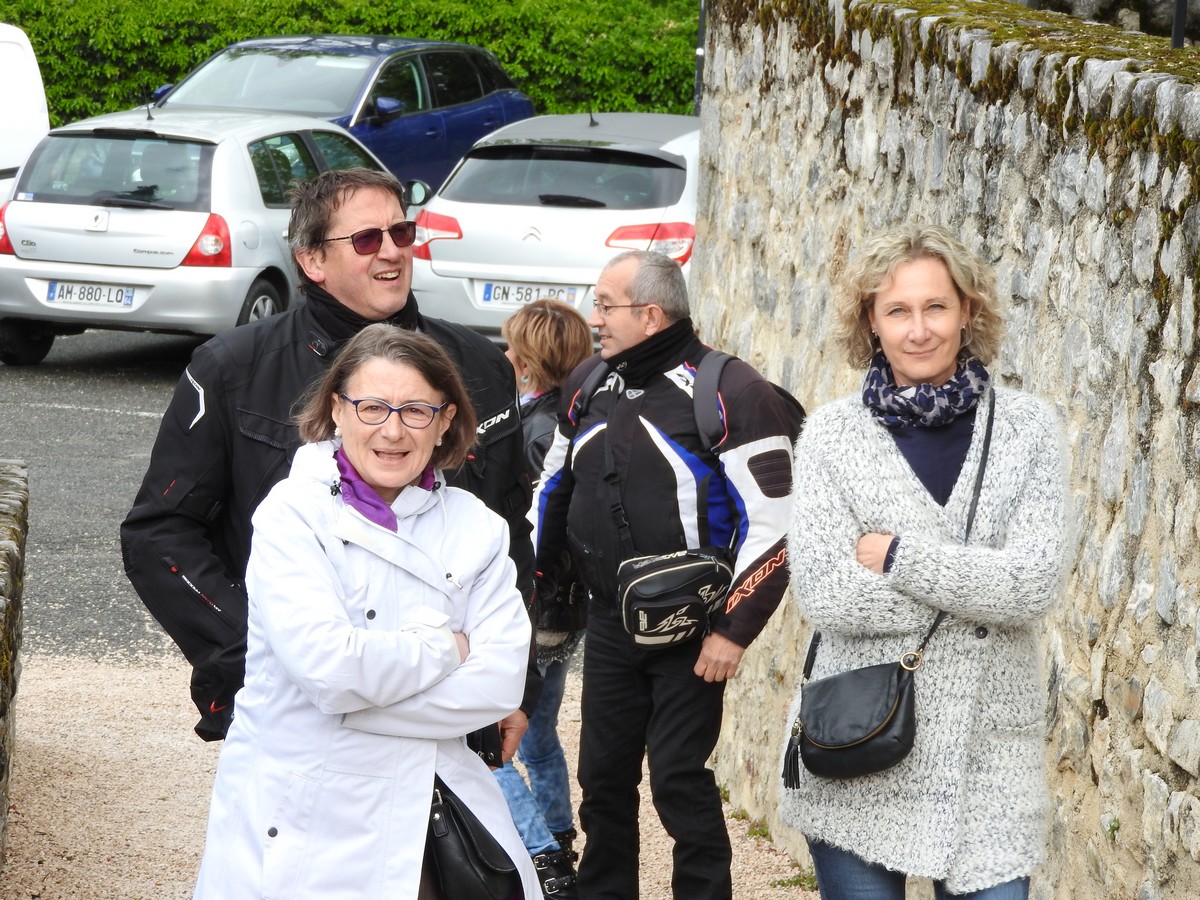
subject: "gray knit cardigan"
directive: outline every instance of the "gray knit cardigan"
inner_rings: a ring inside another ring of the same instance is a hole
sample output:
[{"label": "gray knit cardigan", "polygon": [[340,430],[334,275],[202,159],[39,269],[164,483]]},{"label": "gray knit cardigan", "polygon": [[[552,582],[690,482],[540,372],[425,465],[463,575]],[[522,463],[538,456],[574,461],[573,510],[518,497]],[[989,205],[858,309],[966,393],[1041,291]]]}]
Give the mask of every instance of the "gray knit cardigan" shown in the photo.
[{"label": "gray knit cardigan", "polygon": [[[970,447],[957,483],[945,508],[935,501],[910,468],[887,429],[872,418],[858,396],[834,402],[814,412],[796,446],[793,518],[788,542],[792,593],[804,616],[823,634],[812,677],[897,659],[917,646],[940,608],[948,613],[929,645],[915,678],[918,723],[915,749],[897,768],[845,782],[819,778],[802,769],[799,790],[782,789],[781,820],[804,833],[894,870],[945,881],[948,891],[964,894],[1030,874],[1043,855],[1048,797],[1044,771],[1044,691],[1040,657],[1044,617],[1060,592],[1066,540],[1064,459],[1059,427],[1047,406],[1025,393],[998,388],[991,449],[969,545],[962,543],[987,418],[981,402]],[[879,576],[855,561],[856,540],[869,531],[901,537],[891,571]]]}]

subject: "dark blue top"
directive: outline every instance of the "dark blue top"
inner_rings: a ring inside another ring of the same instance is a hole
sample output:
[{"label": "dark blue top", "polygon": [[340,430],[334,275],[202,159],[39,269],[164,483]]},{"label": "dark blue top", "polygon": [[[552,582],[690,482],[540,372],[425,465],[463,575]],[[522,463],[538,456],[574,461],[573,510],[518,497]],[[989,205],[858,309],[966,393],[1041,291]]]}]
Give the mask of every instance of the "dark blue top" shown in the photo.
[{"label": "dark blue top", "polygon": [[[889,429],[900,451],[918,478],[936,501],[943,506],[948,502],[957,481],[970,446],[977,406],[945,425],[933,427],[903,426]],[[883,566],[885,572],[889,573],[900,538],[895,536],[892,541]]]},{"label": "dark blue top", "polygon": [[976,408],[972,408],[946,425],[933,427],[901,426],[890,430],[899,449],[918,478],[937,502],[943,506],[948,502],[968,452],[973,432]]}]

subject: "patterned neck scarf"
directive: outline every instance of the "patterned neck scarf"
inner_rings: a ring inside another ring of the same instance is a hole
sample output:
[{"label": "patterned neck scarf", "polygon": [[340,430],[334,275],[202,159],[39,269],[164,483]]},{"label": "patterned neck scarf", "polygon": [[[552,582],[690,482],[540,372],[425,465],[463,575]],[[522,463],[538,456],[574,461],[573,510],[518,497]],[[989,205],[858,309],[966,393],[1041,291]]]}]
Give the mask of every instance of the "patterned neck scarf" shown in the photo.
[{"label": "patterned neck scarf", "polygon": [[915,386],[900,387],[895,384],[892,369],[882,351],[876,351],[866,375],[863,386],[863,401],[874,417],[890,428],[907,426],[934,427],[945,425],[974,407],[990,385],[990,374],[979,360],[973,357],[961,359],[954,374],[944,385],[936,386],[928,383]]},{"label": "patterned neck scarf", "polygon": [[[396,533],[398,528],[397,516],[394,511],[374,489],[364,481],[347,457],[343,447],[338,447],[334,454],[341,477],[340,490],[344,501],[370,521]],[[417,483],[418,487],[431,491],[438,486],[435,480],[434,469],[431,463],[426,468]]]}]

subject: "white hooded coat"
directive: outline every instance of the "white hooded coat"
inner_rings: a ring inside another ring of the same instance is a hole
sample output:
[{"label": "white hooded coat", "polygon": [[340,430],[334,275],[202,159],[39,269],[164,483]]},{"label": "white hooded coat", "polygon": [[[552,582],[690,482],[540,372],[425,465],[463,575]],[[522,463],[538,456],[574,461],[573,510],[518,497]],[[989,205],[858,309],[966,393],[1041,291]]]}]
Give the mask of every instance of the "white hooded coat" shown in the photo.
[{"label": "white hooded coat", "polygon": [[[507,716],[520,705],[527,666],[531,625],[515,583],[505,523],[468,492],[442,486],[430,492],[411,485],[391,504],[399,522],[396,534],[365,519],[334,491],[339,479],[332,441],[301,447],[288,478],[276,486],[256,511],[247,582],[249,597],[246,679],[217,769],[196,898],[413,898],[417,897],[435,771],[501,842],[521,871],[527,900],[541,897],[537,878],[493,775],[464,742],[463,735]],[[453,632],[466,633],[471,646],[466,661],[460,659]]]}]

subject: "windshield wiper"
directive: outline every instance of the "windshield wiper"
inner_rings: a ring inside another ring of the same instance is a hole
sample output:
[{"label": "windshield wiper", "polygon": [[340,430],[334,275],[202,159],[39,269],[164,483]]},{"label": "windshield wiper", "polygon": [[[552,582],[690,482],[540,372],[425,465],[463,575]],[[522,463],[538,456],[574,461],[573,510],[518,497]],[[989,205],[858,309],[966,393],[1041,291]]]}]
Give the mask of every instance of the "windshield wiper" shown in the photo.
[{"label": "windshield wiper", "polygon": [[539,194],[539,200],[542,205],[552,205],[589,208],[606,208],[607,204],[602,201],[593,198],[563,194]]},{"label": "windshield wiper", "polygon": [[153,209],[164,210],[174,210],[174,206],[160,202],[140,200],[129,198],[113,197],[102,200],[99,205],[108,207]]},{"label": "windshield wiper", "polygon": [[176,209],[173,205],[155,201],[113,194],[94,196],[89,202],[93,205],[97,205],[106,207],[123,208],[170,210]]}]

